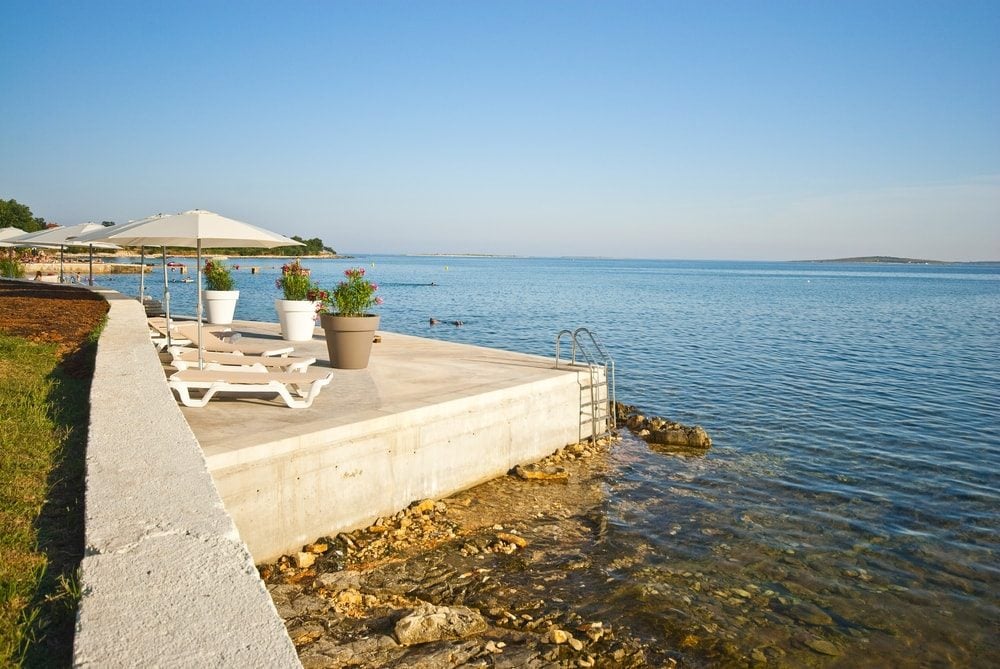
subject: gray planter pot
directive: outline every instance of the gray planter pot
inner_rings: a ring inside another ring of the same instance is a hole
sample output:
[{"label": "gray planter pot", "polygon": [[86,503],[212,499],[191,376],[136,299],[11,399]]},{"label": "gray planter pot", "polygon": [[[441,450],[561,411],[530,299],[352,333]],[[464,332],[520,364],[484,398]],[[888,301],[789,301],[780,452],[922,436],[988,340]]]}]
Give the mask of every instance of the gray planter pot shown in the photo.
[{"label": "gray planter pot", "polygon": [[321,314],[321,325],[325,334],[331,366],[340,369],[362,369],[367,367],[374,335],[380,323],[380,317],[376,315],[368,315],[356,317],[341,316],[333,314]]}]

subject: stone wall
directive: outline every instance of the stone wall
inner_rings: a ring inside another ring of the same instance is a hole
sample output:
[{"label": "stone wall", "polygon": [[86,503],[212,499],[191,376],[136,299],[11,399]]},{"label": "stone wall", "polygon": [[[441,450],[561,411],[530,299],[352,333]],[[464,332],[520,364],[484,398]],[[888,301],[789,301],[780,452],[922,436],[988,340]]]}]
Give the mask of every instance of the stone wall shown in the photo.
[{"label": "stone wall", "polygon": [[87,453],[85,553],[81,569],[82,596],[77,619],[73,661],[76,666],[222,666],[301,667],[288,635],[207,470],[202,451],[163,379],[162,367],[147,333],[144,312],[138,302],[111,291],[100,291],[110,302],[108,325],[100,339],[91,394],[91,412]]}]

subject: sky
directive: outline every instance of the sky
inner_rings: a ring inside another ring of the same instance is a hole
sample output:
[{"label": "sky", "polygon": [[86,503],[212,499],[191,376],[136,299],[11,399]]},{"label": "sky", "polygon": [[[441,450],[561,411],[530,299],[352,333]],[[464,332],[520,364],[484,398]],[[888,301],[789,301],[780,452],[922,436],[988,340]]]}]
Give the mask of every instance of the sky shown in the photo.
[{"label": "sky", "polygon": [[1000,2],[991,1],[587,2],[552,1],[454,2],[64,2],[0,0],[0,86],[0,197],[27,204],[36,216],[66,225],[204,208],[291,236],[316,237],[343,253],[485,253],[548,256],[777,260],[887,255],[948,260],[1000,260]]}]

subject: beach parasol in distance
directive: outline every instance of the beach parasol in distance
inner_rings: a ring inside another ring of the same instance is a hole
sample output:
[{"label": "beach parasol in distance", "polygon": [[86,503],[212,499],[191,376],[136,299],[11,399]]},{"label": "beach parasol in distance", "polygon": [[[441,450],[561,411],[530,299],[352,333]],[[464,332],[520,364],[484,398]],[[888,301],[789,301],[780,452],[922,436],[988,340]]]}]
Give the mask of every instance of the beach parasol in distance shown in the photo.
[{"label": "beach parasol in distance", "polygon": [[157,215],[121,226],[105,228],[103,235],[96,232],[87,238],[132,246],[160,246],[193,247],[197,249],[197,318],[199,333],[199,368],[203,368],[202,322],[203,314],[201,252],[203,248],[234,247],[273,248],[284,246],[302,246],[303,244],[287,237],[244,222],[222,216],[213,212],[198,209],[170,215]]},{"label": "beach parasol in distance", "polygon": [[91,222],[70,226],[59,226],[31,233],[26,233],[19,236],[8,238],[6,242],[19,246],[34,246],[60,249],[60,283],[64,280],[63,274],[64,254],[65,246],[87,246],[90,250],[90,272],[89,283],[93,284],[93,248],[116,249],[121,248],[113,243],[101,241],[81,241],[76,238],[91,232],[95,232],[105,229],[103,225]]}]

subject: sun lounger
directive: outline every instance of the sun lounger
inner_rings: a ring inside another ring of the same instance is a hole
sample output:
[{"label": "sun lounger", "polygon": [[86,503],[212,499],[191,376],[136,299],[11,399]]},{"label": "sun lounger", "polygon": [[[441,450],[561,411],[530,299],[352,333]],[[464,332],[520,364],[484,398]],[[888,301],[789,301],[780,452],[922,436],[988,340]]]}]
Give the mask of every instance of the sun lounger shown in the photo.
[{"label": "sun lounger", "polygon": [[[168,386],[176,391],[182,403],[189,407],[204,407],[218,392],[241,394],[277,393],[290,408],[308,408],[323,387],[332,381],[333,371],[328,369],[313,368],[300,372],[267,372],[189,369],[176,372],[168,378]],[[191,397],[190,390],[204,391],[200,398]],[[298,398],[292,395],[294,391]]]},{"label": "sun lounger", "polygon": [[[206,350],[203,354],[203,362],[206,369],[218,369],[249,368],[243,371],[275,371],[300,372],[307,369],[317,361],[315,357],[294,357],[243,355],[231,353],[218,353]],[[198,350],[191,348],[171,347],[172,363],[177,370],[198,369]]]},{"label": "sun lounger", "polygon": [[[185,323],[196,328],[196,324],[188,322],[179,322],[171,319],[169,328],[165,317],[152,317],[147,319],[152,342],[160,351],[168,347],[168,329],[170,334],[169,344],[173,346],[188,346],[193,344],[192,340],[181,334],[178,329],[178,325]],[[206,332],[227,332],[232,329],[228,326],[206,324],[202,326]]]},{"label": "sun lounger", "polygon": [[[220,353],[231,353],[247,355],[268,356],[285,356],[294,351],[294,347],[282,342],[271,342],[263,340],[243,337],[236,341],[226,341],[220,337],[231,333],[231,331],[213,330],[203,327],[204,340],[203,347],[205,351]],[[171,336],[178,334],[192,345],[197,347],[198,337],[197,323],[186,322],[184,323],[176,323],[171,330]]]}]

